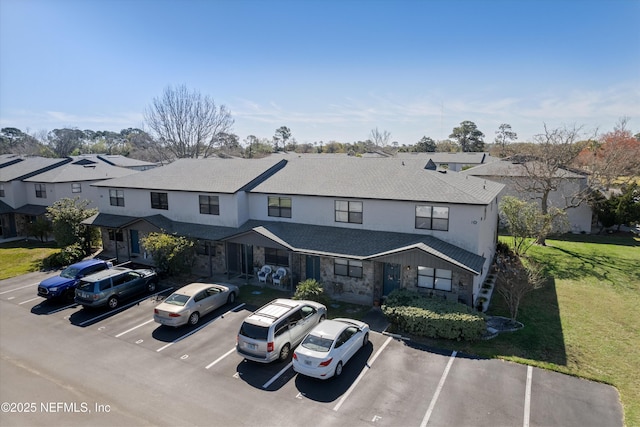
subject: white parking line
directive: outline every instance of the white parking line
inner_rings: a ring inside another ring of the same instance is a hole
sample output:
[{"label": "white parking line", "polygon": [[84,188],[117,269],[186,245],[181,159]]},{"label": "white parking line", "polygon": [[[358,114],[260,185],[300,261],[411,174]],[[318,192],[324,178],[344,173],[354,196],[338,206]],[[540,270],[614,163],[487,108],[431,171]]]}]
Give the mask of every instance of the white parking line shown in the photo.
[{"label": "white parking line", "polygon": [[57,313],[58,312],[65,310],[68,308],[74,307],[78,305],[75,303],[68,305],[57,309],[49,312],[47,313],[48,315]]},{"label": "white parking line", "polygon": [[40,297],[37,297],[30,299],[19,303],[19,305],[26,304],[26,303],[42,298]]},{"label": "white parking line", "polygon": [[524,412],[523,427],[529,427],[530,419],[530,408],[531,394],[532,372],[532,366],[528,366],[527,370],[526,385],[525,393]]},{"label": "white parking line", "polygon": [[334,411],[338,411],[344,402],[354,389],[359,382],[368,371],[371,367],[376,359],[386,347],[390,342],[393,338],[389,336],[380,348],[370,360],[366,363],[365,368],[369,369],[363,369],[357,378],[354,382],[345,393],[338,402],[333,409]]},{"label": "white parking line", "polygon": [[290,368],[292,367],[293,363],[292,361],[291,361],[279,372],[266,383],[262,386],[265,390],[267,388],[275,381],[285,372]]},{"label": "white parking line", "polygon": [[200,330],[209,324],[218,319],[222,317],[226,314],[230,312],[238,309],[244,306],[246,304],[244,303],[243,303],[229,310],[221,315],[213,319],[197,328],[186,334],[169,343],[162,347],[156,350],[156,352],[159,352],[167,348],[176,343]]},{"label": "white parking line", "polygon": [[118,338],[132,331],[149,323],[154,321],[153,317],[152,319],[149,320],[143,323],[129,329],[115,336],[117,338]]},{"label": "white parking line", "polygon": [[205,369],[209,369],[210,368],[229,355],[235,351],[235,347],[234,347],[226,353],[205,367]]},{"label": "white parking line", "polygon": [[425,427],[429,420],[435,406],[436,402],[443,387],[447,376],[458,351],[453,351],[448,362],[446,367],[442,375],[427,411],[421,423],[420,427]]},{"label": "white parking line", "polygon": [[143,298],[132,302],[126,305],[120,307],[114,311],[109,311],[93,318],[87,320],[78,324],[80,327],[86,324],[94,321],[103,317],[108,316],[121,311],[127,308],[137,304],[153,296],[156,296],[166,292],[174,288],[169,288],[162,291],[146,296]]},{"label": "white parking line", "polygon": [[8,290],[0,292],[0,295],[22,289],[37,285],[39,283],[32,283],[34,284],[26,285],[21,287]]}]

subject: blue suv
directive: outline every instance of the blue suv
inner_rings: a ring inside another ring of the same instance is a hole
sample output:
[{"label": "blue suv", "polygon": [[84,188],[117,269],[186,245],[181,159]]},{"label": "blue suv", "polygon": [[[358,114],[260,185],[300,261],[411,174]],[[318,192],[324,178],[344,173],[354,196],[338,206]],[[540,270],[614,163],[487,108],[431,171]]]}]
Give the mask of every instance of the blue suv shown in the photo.
[{"label": "blue suv", "polygon": [[38,287],[38,295],[48,299],[61,297],[69,301],[73,301],[75,296],[75,290],[81,278],[112,267],[112,263],[107,261],[96,259],[89,259],[71,265],[62,271],[59,276],[49,278],[41,282]]}]

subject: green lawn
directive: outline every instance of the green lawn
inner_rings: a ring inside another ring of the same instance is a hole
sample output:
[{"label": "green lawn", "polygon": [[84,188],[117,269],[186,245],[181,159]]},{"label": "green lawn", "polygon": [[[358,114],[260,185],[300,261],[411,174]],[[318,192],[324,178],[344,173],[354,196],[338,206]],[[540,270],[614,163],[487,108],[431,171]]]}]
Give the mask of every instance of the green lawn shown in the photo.
[{"label": "green lawn", "polygon": [[42,260],[61,249],[55,247],[55,244],[49,243],[41,243],[33,241],[26,242],[22,240],[20,241],[9,242],[0,244],[0,280],[39,270],[41,270]]}]

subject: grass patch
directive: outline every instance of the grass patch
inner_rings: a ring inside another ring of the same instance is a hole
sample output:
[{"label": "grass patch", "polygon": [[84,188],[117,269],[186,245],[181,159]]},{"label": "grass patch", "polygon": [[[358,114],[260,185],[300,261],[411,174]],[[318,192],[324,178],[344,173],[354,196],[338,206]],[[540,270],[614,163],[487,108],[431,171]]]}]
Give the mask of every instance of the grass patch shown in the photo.
[{"label": "grass patch", "polygon": [[7,242],[0,244],[0,280],[6,279],[31,272],[42,270],[42,261],[49,256],[61,250],[52,242],[43,243],[29,240],[29,241],[20,240],[20,241]]}]

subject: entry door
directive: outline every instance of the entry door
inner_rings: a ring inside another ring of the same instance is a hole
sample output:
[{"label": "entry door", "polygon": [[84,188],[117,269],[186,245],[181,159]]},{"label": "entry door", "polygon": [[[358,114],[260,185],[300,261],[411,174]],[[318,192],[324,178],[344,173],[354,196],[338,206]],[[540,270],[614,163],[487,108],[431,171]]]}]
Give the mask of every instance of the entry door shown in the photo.
[{"label": "entry door", "polygon": [[241,244],[241,273],[246,276],[253,273],[253,245]]},{"label": "entry door", "polygon": [[314,279],[319,282],[321,281],[320,272],[320,257],[307,255],[306,258],[306,279]]},{"label": "entry door", "polygon": [[140,246],[138,230],[135,230],[131,229],[130,232],[131,252],[134,254],[139,254],[140,252]]},{"label": "entry door", "polygon": [[394,290],[399,288],[400,284],[400,270],[401,266],[398,264],[385,263],[383,269],[383,296],[386,296]]}]

